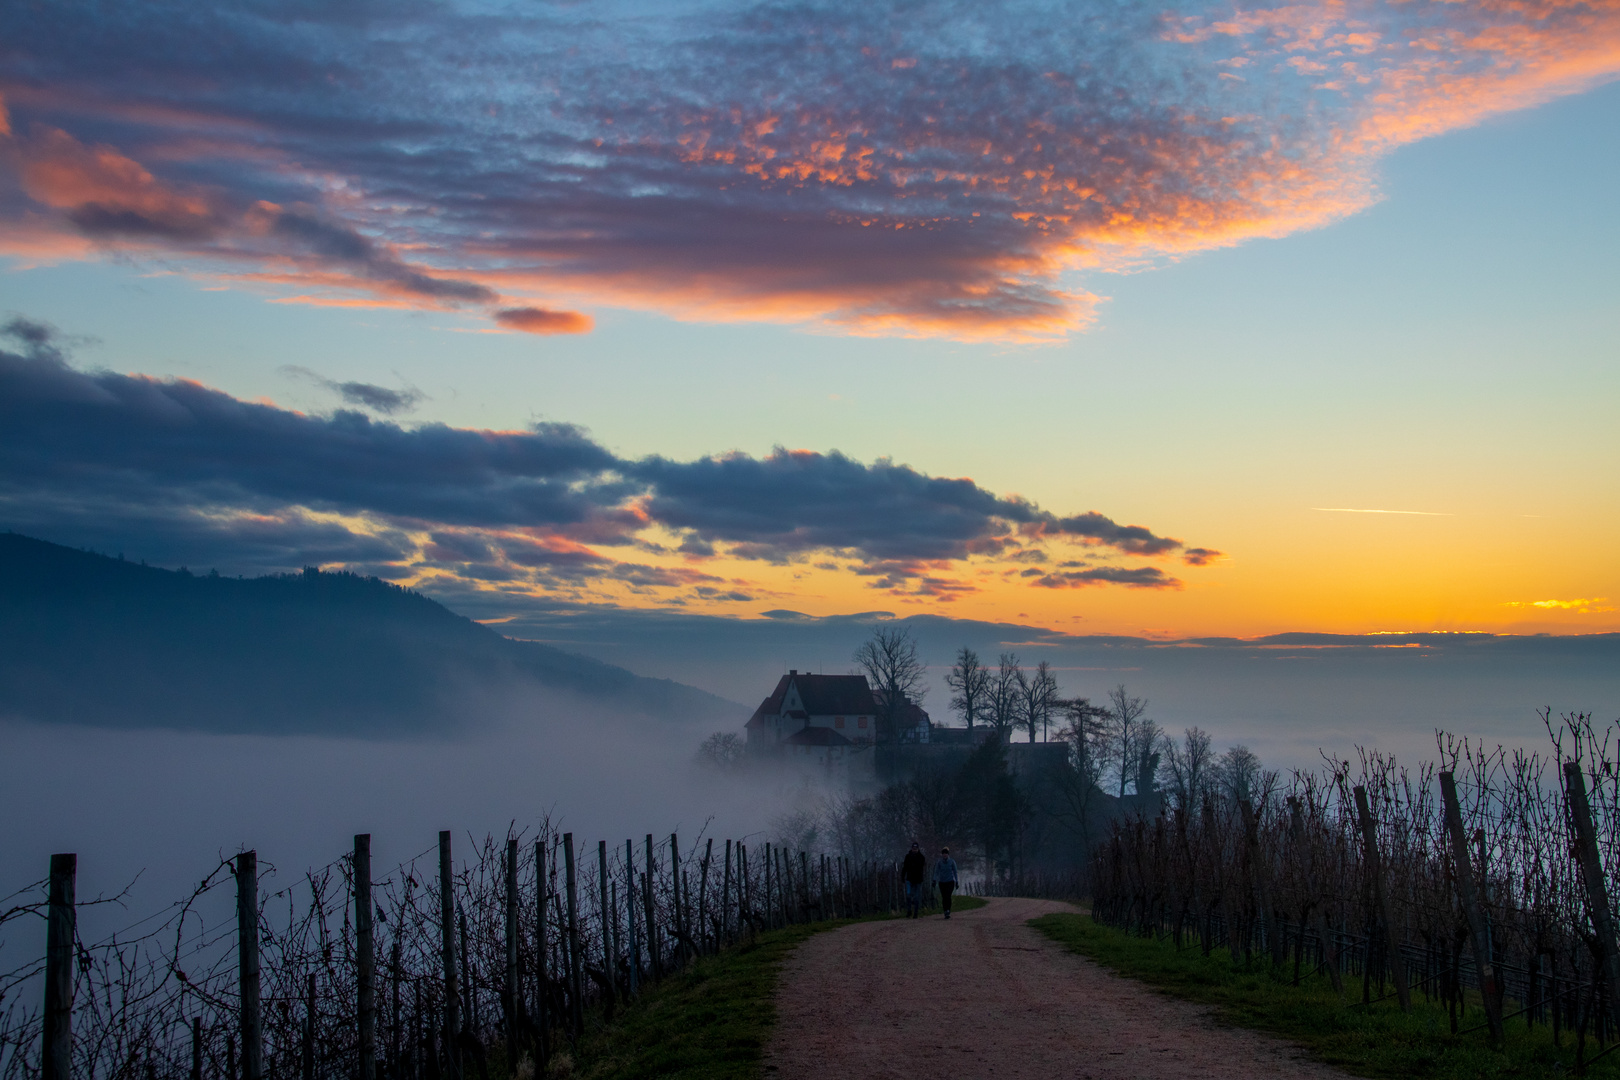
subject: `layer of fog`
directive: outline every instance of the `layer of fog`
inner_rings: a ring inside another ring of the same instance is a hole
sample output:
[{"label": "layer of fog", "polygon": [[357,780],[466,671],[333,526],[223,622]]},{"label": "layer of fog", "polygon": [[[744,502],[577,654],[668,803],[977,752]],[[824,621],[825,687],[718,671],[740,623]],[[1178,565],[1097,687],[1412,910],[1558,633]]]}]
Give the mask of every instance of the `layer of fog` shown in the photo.
[{"label": "layer of fog", "polygon": [[[967,645],[992,668],[1001,652],[1014,652],[1025,666],[1051,662],[1064,697],[1086,696],[1099,705],[1118,683],[1149,701],[1149,716],[1174,737],[1193,725],[1211,733],[1218,748],[1245,743],[1271,767],[1316,769],[1322,752],[1351,759],[1361,745],[1415,762],[1435,756],[1435,729],[1538,750],[1548,744],[1537,710],[1589,711],[1605,721],[1620,717],[1620,635],[1505,638],[1468,635],[1394,635],[1357,638],[1298,635],[1299,640],[1174,646],[1140,639],[1072,636],[1029,627],[926,616],[897,621],[912,632],[930,672],[925,704],[935,721],[960,726],[944,682],[957,650]],[[502,627],[513,636],[531,636],[650,675],[674,678],[752,706],[766,697],[787,668],[835,674],[855,671],[852,652],[871,634],[875,620],[863,617],[748,621],[599,611],[552,619],[526,612]]]},{"label": "layer of fog", "polygon": [[472,839],[535,826],[546,814],[593,855],[597,844],[679,833],[685,846],[705,835],[738,838],[765,830],[795,793],[771,777],[725,775],[697,763],[695,752],[705,730],[637,716],[612,714],[589,702],[562,695],[507,703],[473,733],[453,740],[390,741],[298,736],[225,735],[0,722],[0,819],[7,823],[0,853],[0,896],[44,876],[52,852],[78,853],[80,900],[136,883],[124,909],[87,911],[87,938],[183,899],[221,859],[249,847],[276,870],[265,886],[274,890],[298,881],[305,869],[327,864],[351,848],[354,833],[370,832],[377,873],[435,847],[439,829],[453,830],[458,858],[471,852]]}]

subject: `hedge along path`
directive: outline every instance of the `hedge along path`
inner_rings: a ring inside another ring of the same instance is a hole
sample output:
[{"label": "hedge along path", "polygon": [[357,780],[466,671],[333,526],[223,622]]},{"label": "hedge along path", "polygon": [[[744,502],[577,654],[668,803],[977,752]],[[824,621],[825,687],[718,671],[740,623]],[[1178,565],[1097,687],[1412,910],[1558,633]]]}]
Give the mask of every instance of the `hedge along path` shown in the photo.
[{"label": "hedge along path", "polygon": [[1342,1079],[1349,1074],[1306,1060],[1300,1047],[1269,1035],[1219,1026],[1210,1008],[1176,1001],[1060,948],[1026,925],[1032,917],[1075,909],[1055,901],[992,898],[986,907],[945,920],[940,917],[860,923],[816,936],[800,946],[785,962],[776,999],[778,1023],[765,1057],[767,1076],[790,1080],[914,1080],[918,1077],[1107,1080],[1199,1080]]}]

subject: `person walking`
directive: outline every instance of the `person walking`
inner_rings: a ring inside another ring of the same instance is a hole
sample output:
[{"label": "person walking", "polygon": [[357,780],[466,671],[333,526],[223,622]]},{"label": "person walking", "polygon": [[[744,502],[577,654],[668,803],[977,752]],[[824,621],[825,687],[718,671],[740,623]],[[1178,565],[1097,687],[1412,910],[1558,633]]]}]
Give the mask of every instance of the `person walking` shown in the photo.
[{"label": "person walking", "polygon": [[910,850],[904,858],[901,868],[905,891],[907,918],[920,918],[920,913],[926,866],[926,860],[917,841],[912,841]]},{"label": "person walking", "polygon": [[947,920],[951,918],[952,895],[958,883],[958,874],[957,865],[951,857],[949,847],[942,847],[939,859],[935,861],[933,878],[940,891],[944,916]]}]

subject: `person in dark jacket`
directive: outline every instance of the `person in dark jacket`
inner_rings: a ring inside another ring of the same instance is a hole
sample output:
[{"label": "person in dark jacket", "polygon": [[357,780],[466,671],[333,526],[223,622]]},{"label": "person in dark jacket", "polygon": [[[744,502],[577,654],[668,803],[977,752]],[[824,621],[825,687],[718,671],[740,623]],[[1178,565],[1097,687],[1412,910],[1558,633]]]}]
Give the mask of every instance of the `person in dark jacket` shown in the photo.
[{"label": "person in dark jacket", "polygon": [[940,891],[944,916],[945,920],[951,918],[952,895],[958,884],[958,874],[957,865],[951,857],[949,847],[944,847],[934,865],[933,879]]},{"label": "person in dark jacket", "polygon": [[913,841],[910,850],[904,858],[901,869],[904,884],[908,918],[919,918],[925,878],[926,860],[917,841]]}]

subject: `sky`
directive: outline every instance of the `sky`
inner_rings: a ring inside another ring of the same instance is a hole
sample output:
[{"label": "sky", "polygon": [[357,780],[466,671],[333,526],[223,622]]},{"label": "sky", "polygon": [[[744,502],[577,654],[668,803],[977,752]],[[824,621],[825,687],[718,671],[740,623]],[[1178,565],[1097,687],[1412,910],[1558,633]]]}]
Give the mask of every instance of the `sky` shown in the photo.
[{"label": "sky", "polygon": [[252,574],[316,565],[379,574],[517,632],[527,620],[661,612],[765,622],[882,612],[1151,639],[1403,631],[1579,634],[1620,632],[1616,400],[1620,278],[1620,4],[1609,0],[1409,0],[1283,4],[234,4],[10,5],[0,16],[0,462],[0,527],[156,563]]}]

